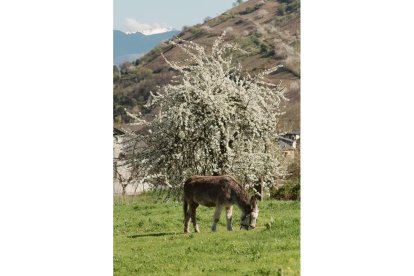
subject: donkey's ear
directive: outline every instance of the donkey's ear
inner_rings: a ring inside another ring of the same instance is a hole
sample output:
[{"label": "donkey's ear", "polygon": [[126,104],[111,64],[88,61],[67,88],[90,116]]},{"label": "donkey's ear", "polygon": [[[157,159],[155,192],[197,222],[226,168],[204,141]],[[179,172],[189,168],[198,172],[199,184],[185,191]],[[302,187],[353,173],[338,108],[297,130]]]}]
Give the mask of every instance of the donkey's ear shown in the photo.
[{"label": "donkey's ear", "polygon": [[253,207],[257,206],[257,200],[255,196],[253,196],[255,195],[251,196],[250,201],[251,206]]}]

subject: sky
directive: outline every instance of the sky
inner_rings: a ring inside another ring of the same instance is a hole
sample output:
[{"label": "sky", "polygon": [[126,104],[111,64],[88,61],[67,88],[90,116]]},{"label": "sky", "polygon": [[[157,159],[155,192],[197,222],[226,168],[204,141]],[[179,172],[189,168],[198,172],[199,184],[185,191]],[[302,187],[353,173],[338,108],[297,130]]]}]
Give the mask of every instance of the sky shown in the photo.
[{"label": "sky", "polygon": [[190,26],[198,23],[202,23],[204,18],[208,17],[214,17],[222,13],[231,8],[235,0],[140,0],[114,0],[113,29],[120,30],[126,32],[132,32],[146,30],[150,31],[155,29],[161,31],[166,28],[172,28],[180,31],[184,25]]}]

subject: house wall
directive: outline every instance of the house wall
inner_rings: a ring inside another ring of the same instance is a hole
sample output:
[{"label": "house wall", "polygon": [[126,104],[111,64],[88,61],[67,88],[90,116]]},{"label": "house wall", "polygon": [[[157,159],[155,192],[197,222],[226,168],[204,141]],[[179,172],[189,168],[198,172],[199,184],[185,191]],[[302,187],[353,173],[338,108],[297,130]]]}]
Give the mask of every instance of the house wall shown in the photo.
[{"label": "house wall", "polygon": [[295,154],[294,150],[286,150],[283,152],[285,157],[289,159],[294,159]]},{"label": "house wall", "polygon": [[[122,147],[123,137],[121,136],[115,136],[113,140],[113,157],[114,167],[116,164],[116,169],[124,178],[128,178],[131,174],[131,170],[126,166],[124,166],[125,162],[126,161],[118,159],[119,155],[123,152],[123,145]],[[126,189],[126,194],[130,195],[137,194],[141,193],[149,188],[147,184],[139,184],[137,180],[136,182],[128,185]],[[113,177],[113,194],[122,194],[122,188],[121,184],[117,178],[114,170]]]}]

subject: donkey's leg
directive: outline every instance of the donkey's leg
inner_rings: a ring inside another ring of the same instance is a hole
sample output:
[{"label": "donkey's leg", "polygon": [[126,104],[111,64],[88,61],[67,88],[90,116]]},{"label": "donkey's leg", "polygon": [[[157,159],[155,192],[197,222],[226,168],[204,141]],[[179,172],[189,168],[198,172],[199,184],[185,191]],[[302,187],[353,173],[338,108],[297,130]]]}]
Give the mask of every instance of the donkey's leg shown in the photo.
[{"label": "donkey's leg", "polygon": [[198,203],[193,202],[192,204],[191,202],[190,209],[190,214],[191,218],[195,231],[196,232],[200,232],[199,227],[197,224],[196,219],[196,210],[199,205]]},{"label": "donkey's leg", "polygon": [[216,230],[217,224],[219,220],[222,209],[222,207],[220,206],[216,206],[215,212],[213,216],[213,218],[212,231],[215,232]]},{"label": "donkey's leg", "polygon": [[188,208],[188,204],[185,200],[184,205],[184,216],[185,214],[184,221],[184,233],[188,233],[189,231],[190,212],[190,210]]},{"label": "donkey's leg", "polygon": [[231,207],[226,207],[226,213],[227,225],[227,229],[228,231],[232,231],[233,230],[232,225],[232,212],[233,206],[229,206]]}]

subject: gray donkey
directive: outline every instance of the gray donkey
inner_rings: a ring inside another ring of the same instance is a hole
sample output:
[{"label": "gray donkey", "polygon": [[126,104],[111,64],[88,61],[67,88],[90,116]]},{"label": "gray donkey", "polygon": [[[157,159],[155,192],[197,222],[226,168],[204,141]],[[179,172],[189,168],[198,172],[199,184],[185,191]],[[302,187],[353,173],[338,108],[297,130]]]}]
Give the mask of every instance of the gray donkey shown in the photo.
[{"label": "gray donkey", "polygon": [[237,205],[241,211],[241,220],[240,227],[248,230],[256,228],[256,222],[259,212],[255,195],[249,199],[248,195],[241,185],[237,183],[235,179],[230,176],[192,176],[184,183],[184,201],[183,205],[184,215],[184,232],[189,233],[189,222],[191,218],[193,224],[196,232],[200,232],[199,228],[196,221],[196,208],[200,205],[208,207],[216,207],[213,218],[212,231],[216,231],[217,224],[219,220],[222,209],[226,207],[227,230],[232,231],[232,210],[233,204]]}]

